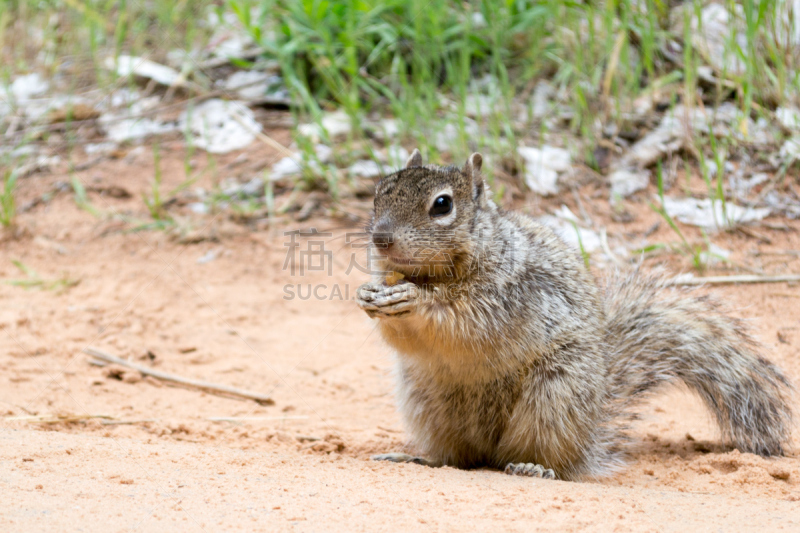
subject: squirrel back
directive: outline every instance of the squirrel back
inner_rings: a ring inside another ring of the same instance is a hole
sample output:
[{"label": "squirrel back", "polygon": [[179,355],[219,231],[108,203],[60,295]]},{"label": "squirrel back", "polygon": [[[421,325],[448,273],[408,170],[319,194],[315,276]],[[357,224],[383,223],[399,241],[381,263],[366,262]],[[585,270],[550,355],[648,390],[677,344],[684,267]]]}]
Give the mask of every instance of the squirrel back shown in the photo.
[{"label": "squirrel back", "polygon": [[[461,467],[494,466],[513,473],[548,472],[564,480],[606,475],[623,465],[632,408],[660,385],[680,379],[701,396],[718,421],[724,437],[740,450],[765,455],[783,454],[791,429],[790,384],[780,370],[759,355],[759,347],[738,321],[725,315],[713,300],[668,287],[658,279],[635,272],[628,276],[613,276],[602,292],[578,255],[551,230],[522,214],[500,210],[492,201],[480,173],[482,157],[474,153],[463,168],[424,166],[416,150],[403,170],[382,179],[376,189],[374,218],[369,228],[380,272],[358,290],[357,303],[372,317],[378,319],[380,333],[397,354],[397,399],[415,446],[427,456],[423,464],[445,464]],[[387,273],[399,273],[399,283],[387,283]]]}]

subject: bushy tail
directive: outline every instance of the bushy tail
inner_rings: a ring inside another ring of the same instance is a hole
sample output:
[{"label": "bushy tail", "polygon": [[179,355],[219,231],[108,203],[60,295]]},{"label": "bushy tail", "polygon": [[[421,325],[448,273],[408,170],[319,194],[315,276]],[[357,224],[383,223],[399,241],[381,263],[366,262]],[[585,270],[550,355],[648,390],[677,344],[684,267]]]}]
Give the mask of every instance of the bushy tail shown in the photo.
[{"label": "bushy tail", "polygon": [[645,277],[636,272],[632,276],[612,278],[606,291],[607,341],[611,351],[610,374],[615,397],[628,405],[658,385],[680,379],[691,389],[700,395],[717,420],[725,438],[741,451],[763,455],[783,455],[791,433],[791,385],[780,369],[759,355],[759,345],[747,333],[743,322],[724,314],[717,303],[709,297],[693,295],[690,291],[667,287],[662,279]]}]

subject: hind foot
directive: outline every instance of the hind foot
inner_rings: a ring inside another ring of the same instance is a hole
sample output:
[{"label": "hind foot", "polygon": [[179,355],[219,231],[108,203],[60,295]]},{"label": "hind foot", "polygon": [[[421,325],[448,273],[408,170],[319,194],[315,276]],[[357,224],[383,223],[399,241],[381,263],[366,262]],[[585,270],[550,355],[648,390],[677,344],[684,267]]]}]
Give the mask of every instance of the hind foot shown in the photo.
[{"label": "hind foot", "polygon": [[509,475],[516,475],[541,478],[546,479],[555,479],[555,472],[551,469],[545,469],[542,465],[531,463],[509,463],[506,467],[504,472]]},{"label": "hind foot", "polygon": [[443,466],[442,463],[421,457],[417,457],[402,453],[389,453],[385,454],[373,455],[370,459],[378,461],[389,461],[397,463],[413,463],[425,466],[433,467],[437,468]]}]

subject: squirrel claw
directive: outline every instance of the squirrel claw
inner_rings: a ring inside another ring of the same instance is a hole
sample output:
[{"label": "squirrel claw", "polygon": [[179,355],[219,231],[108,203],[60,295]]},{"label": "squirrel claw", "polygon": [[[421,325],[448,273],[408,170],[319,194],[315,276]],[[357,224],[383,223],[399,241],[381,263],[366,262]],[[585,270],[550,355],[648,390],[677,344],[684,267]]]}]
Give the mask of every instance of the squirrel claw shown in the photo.
[{"label": "squirrel claw", "polygon": [[505,468],[504,472],[509,475],[517,475],[547,479],[555,479],[555,472],[551,469],[545,469],[542,465],[531,463],[509,463]]},{"label": "squirrel claw", "polygon": [[416,299],[419,294],[419,290],[415,285],[408,283],[392,286],[384,286],[372,284],[364,284],[358,289],[356,301],[360,308],[373,318],[377,317],[398,316],[407,314],[413,310],[416,305]]}]

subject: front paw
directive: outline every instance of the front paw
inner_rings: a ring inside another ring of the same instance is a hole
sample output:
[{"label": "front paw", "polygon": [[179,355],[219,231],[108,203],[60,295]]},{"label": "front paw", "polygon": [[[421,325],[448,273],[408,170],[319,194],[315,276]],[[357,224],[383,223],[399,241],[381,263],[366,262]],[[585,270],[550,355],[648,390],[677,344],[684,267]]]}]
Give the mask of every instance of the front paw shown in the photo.
[{"label": "front paw", "polygon": [[356,297],[357,304],[372,318],[395,317],[406,315],[412,312],[417,306],[420,293],[419,288],[415,284],[405,281],[401,281],[395,285],[389,286],[384,284],[368,283],[359,287]]}]

